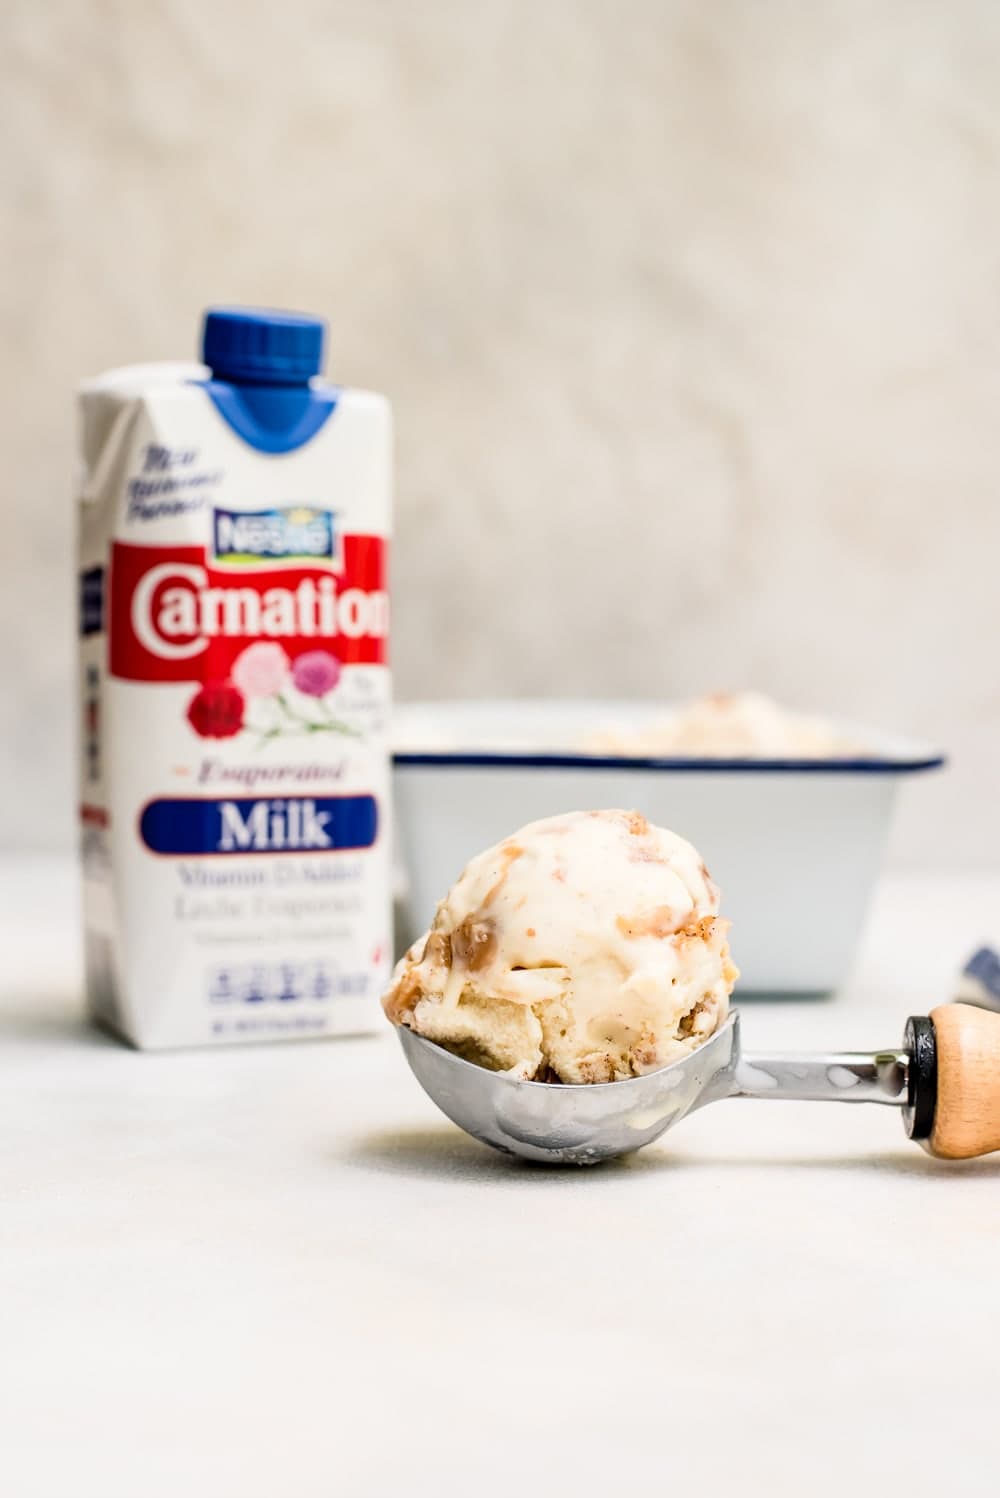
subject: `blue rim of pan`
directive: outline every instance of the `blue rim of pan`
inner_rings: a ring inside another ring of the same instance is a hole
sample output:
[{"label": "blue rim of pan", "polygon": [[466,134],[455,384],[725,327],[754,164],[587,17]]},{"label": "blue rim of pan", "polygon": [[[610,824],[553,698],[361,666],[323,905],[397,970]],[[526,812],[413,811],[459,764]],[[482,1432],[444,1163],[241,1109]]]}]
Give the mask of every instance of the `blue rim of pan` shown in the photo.
[{"label": "blue rim of pan", "polygon": [[436,767],[659,771],[710,774],[733,772],[756,774],[790,773],[821,774],[891,775],[909,774],[943,767],[948,762],[944,754],[930,751],[905,757],[803,758],[762,759],[752,758],[634,757],[557,753],[481,752],[457,751],[398,751],[393,754],[393,765],[407,768]]}]

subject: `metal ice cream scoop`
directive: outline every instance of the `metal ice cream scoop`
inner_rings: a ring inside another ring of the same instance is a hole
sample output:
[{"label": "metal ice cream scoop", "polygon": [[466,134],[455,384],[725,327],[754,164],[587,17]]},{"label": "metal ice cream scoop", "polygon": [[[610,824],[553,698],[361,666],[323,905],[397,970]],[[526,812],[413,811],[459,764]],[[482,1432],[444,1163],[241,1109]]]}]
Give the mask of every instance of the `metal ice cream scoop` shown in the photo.
[{"label": "metal ice cream scoop", "polygon": [[1000,1149],[1000,1016],[963,1003],[937,1007],[930,1016],[909,1019],[901,1048],[869,1053],[785,1054],[742,1053],[739,1016],[734,1010],[721,1028],[696,1050],[660,1070],[628,1080],[586,1086],[525,1081],[472,1064],[402,1026],[398,1031],[409,1065],[426,1093],[453,1122],[484,1143],[530,1160],[560,1164],[592,1164],[640,1149],[704,1104],[728,1098],[779,1099],[877,1103],[900,1107],[908,1136],[944,1158],[964,1158]]}]

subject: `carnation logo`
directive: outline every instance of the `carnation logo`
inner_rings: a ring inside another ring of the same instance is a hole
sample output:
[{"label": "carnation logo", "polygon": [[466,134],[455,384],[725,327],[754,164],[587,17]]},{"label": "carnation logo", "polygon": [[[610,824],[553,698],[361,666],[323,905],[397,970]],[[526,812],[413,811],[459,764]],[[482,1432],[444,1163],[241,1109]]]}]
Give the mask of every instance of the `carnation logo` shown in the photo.
[{"label": "carnation logo", "polygon": [[217,561],[231,565],[245,565],[268,561],[324,561],[336,563],[334,516],[332,512],[300,506],[259,511],[236,511],[218,508],[213,511],[214,554]]},{"label": "carnation logo", "polygon": [[343,569],[334,576],[328,566],[259,566],[238,575],[212,565],[204,547],[151,547],[115,542],[111,557],[109,628],[110,671],[113,676],[132,681],[226,681],[236,658],[254,641],[277,641],[289,659],[328,645],[340,664],[386,662],[389,625],[384,539],[372,536],[345,536],[342,543]]}]

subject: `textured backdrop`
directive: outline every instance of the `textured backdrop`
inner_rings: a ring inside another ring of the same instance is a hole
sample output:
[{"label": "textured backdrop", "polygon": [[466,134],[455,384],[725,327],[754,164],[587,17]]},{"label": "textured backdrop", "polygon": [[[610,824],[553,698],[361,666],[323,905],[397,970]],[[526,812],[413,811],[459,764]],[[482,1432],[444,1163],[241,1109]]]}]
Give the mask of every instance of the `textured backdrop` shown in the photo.
[{"label": "textured backdrop", "polygon": [[1,832],[7,844],[58,846],[71,840],[73,382],[110,364],[191,354],[201,307],[213,299],[298,306],[330,317],[332,376],[387,390],[398,421],[397,667],[400,696],[554,692],[668,695],[737,683],[943,741],[955,752],[951,775],[911,786],[895,846],[901,860],[994,861],[1000,826],[996,748],[1000,731],[1000,503],[1000,7],[994,1],[696,0],[368,0],[368,4],[170,0],[157,4],[7,0],[0,14],[0,167],[4,189],[0,357],[5,551],[0,766],[9,797]]}]

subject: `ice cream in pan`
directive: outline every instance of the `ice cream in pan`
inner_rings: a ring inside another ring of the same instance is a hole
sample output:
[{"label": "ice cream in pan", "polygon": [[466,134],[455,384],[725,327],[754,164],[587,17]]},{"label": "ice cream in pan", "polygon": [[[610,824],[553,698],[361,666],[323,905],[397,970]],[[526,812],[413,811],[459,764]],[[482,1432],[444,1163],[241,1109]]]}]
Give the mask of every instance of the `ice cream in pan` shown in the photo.
[{"label": "ice cream in pan", "polygon": [[728,1003],[738,973],[730,957],[718,893],[700,856],[688,842],[633,811],[575,812],[536,822],[473,859],[439,905],[430,929],[399,962],[383,1002],[419,1082],[449,1117],[484,1142],[528,1158],[556,1163],[591,1163],[639,1148],[707,1101],[736,1097],[881,1102],[902,1107],[907,1133],[938,1155],[958,1158],[1000,1149],[1000,1015],[951,1004],[908,1022],[903,1046],[882,1052],[752,1056],[741,1052],[738,1017]]}]

